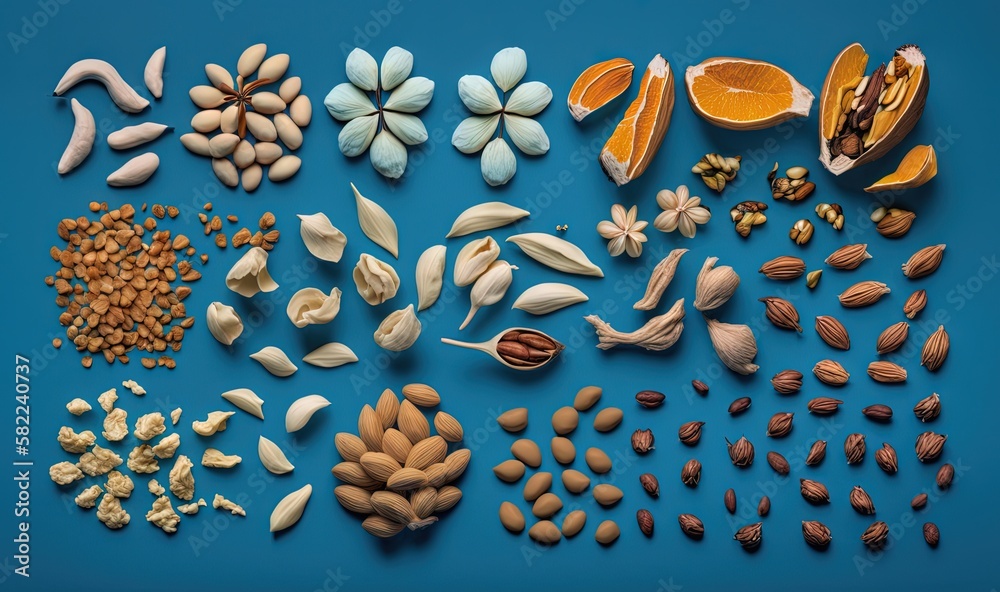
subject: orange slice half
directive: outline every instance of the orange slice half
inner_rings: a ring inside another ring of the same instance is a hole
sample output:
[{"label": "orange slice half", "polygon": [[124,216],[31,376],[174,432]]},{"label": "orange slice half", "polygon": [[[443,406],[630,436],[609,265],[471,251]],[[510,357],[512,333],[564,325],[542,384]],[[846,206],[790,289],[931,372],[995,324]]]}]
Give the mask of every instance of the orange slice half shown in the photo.
[{"label": "orange slice half", "polygon": [[936,153],[932,145],[918,145],[912,149],[904,156],[896,170],[865,189],[866,192],[873,193],[877,192],[913,188],[923,185],[935,176],[937,172],[937,164]]},{"label": "orange slice half", "polygon": [[786,71],[768,62],[740,58],[718,57],[709,59],[687,69],[685,79],[688,97],[693,110],[709,122],[720,127],[737,130],[750,130],[767,128],[792,118],[808,116],[813,100],[813,94]]},{"label": "orange slice half", "polygon": [[583,120],[587,115],[603,106],[624,92],[631,83],[634,67],[631,62],[623,58],[614,58],[609,60],[592,65],[581,74],[574,83],[571,89],[567,100],[568,108],[573,118],[578,122]]}]

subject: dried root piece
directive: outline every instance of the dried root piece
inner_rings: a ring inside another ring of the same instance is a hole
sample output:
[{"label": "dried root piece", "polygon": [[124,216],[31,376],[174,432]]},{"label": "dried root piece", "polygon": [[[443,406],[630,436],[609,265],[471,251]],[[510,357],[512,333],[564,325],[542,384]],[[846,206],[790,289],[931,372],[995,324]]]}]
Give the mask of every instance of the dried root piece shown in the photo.
[{"label": "dried root piece", "polygon": [[610,349],[618,345],[634,345],[652,351],[661,351],[669,348],[676,343],[683,330],[684,306],[684,299],[678,299],[667,313],[654,317],[639,329],[630,333],[623,333],[615,330],[606,322],[594,314],[584,318],[594,326],[600,342],[597,347],[605,350]]},{"label": "dried root piece", "polygon": [[643,298],[633,305],[634,310],[651,310],[655,308],[675,275],[677,266],[681,258],[689,249],[673,249],[653,270]]}]

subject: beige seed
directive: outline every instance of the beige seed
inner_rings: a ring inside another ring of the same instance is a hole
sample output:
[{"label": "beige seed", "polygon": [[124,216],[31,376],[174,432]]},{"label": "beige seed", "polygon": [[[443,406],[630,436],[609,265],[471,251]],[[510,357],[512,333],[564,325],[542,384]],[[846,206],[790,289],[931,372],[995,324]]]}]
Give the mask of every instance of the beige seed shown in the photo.
[{"label": "beige seed", "polygon": [[413,403],[407,399],[401,402],[397,419],[398,429],[414,444],[429,437],[430,433],[429,423],[420,411]]},{"label": "beige seed", "polygon": [[604,506],[609,506],[614,504],[621,500],[623,496],[622,490],[610,484],[603,483],[596,485],[593,489],[593,497],[598,503]]},{"label": "beige seed", "polygon": [[389,428],[384,432],[381,445],[383,451],[401,464],[405,463],[412,448],[412,444],[406,436],[394,428]]},{"label": "beige seed", "polygon": [[578,494],[589,488],[590,484],[590,479],[582,472],[572,469],[563,470],[562,477],[562,481],[565,488],[571,493]]},{"label": "beige seed", "polygon": [[563,535],[568,538],[576,535],[582,530],[586,522],[586,513],[582,510],[575,510],[566,515],[563,521],[562,530]]},{"label": "beige seed", "polygon": [[388,519],[380,515],[374,514],[369,516],[362,522],[362,526],[368,533],[380,538],[389,538],[401,532],[406,526]]},{"label": "beige seed", "polygon": [[602,388],[597,386],[586,386],[579,390],[574,400],[573,407],[580,412],[588,410],[596,404],[600,399],[602,395]]},{"label": "beige seed", "polygon": [[388,429],[396,423],[400,405],[399,400],[395,394],[391,389],[385,389],[380,396],[376,404],[375,411],[381,421],[383,429]]},{"label": "beige seed", "polygon": [[359,487],[351,485],[339,485],[334,490],[335,495],[341,505],[347,510],[361,514],[370,514],[374,512],[370,500],[371,496],[371,492]]},{"label": "beige seed", "polygon": [[623,412],[620,408],[610,407],[601,410],[596,416],[594,420],[594,429],[600,432],[609,432],[618,426],[621,422],[623,418]]},{"label": "beige seed", "polygon": [[546,519],[552,517],[562,509],[563,503],[559,497],[552,493],[543,493],[535,502],[532,508],[532,512],[536,517]]},{"label": "beige seed", "polygon": [[449,442],[457,442],[461,441],[464,435],[463,429],[460,423],[454,417],[447,413],[440,411],[434,416],[434,425],[439,435]]},{"label": "beige seed", "polygon": [[604,520],[598,527],[595,536],[595,540],[602,545],[609,545],[618,539],[620,535],[620,530],[617,524],[611,520]]},{"label": "beige seed", "polygon": [[416,489],[427,486],[428,482],[426,474],[422,471],[414,468],[406,467],[397,471],[390,477],[386,483],[388,489],[400,491],[406,491]]},{"label": "beige seed", "polygon": [[929,371],[935,372],[942,366],[948,355],[950,348],[950,338],[943,325],[940,325],[937,330],[928,337],[923,346],[921,356],[921,365],[925,366]]},{"label": "beige seed", "polygon": [[462,493],[460,489],[453,486],[448,485],[438,489],[438,496],[434,512],[442,512],[450,509],[455,506],[462,497]]},{"label": "beige seed", "polygon": [[471,451],[468,449],[461,449],[453,452],[446,457],[444,463],[447,468],[445,483],[450,483],[463,474],[467,467],[471,457]]},{"label": "beige seed", "polygon": [[516,534],[522,532],[525,526],[525,519],[523,514],[517,506],[510,502],[504,501],[501,505],[499,511],[499,517],[502,525],[509,531]]},{"label": "beige seed", "polygon": [[376,487],[380,487],[384,484],[370,477],[360,463],[356,462],[345,461],[335,465],[332,469],[333,475],[339,480],[349,484],[366,489]]},{"label": "beige seed", "polygon": [[360,463],[366,473],[376,481],[387,482],[392,475],[401,469],[401,465],[397,461],[387,454],[380,452],[367,452],[360,457]]},{"label": "beige seed", "polygon": [[515,459],[511,459],[496,465],[493,469],[494,474],[502,481],[510,483],[518,481],[525,474],[525,465],[520,461]]},{"label": "beige seed", "polygon": [[361,456],[368,451],[367,447],[359,437],[349,433],[342,432],[335,435],[335,445],[339,453],[344,461],[355,462],[359,462]]},{"label": "beige seed", "polygon": [[532,526],[529,530],[529,537],[538,542],[544,544],[556,544],[561,538],[561,534],[558,527],[552,522],[548,520],[542,520]]},{"label": "beige seed", "polygon": [[527,427],[528,419],[528,410],[525,408],[514,408],[498,416],[497,421],[500,426],[506,431],[512,433],[520,432]]},{"label": "beige seed", "polygon": [[592,471],[598,474],[605,474],[612,470],[612,462],[609,456],[602,450],[595,447],[587,448],[585,455],[585,459],[588,466]]},{"label": "beige seed", "polygon": [[551,448],[553,456],[559,464],[569,464],[574,461],[576,454],[575,447],[569,439],[557,436],[552,439],[551,444]]},{"label": "beige seed", "polygon": [[436,390],[425,384],[414,383],[405,385],[402,389],[403,396],[415,405],[422,407],[432,407],[440,404],[440,397]]},{"label": "beige seed", "polygon": [[553,481],[553,477],[551,473],[547,472],[537,472],[530,477],[525,484],[523,492],[524,501],[533,502],[550,489]]},{"label": "beige seed", "polygon": [[513,456],[528,466],[534,468],[539,467],[542,461],[542,456],[540,448],[533,440],[527,439],[519,439],[513,443],[510,450]]},{"label": "beige seed", "polygon": [[358,434],[368,451],[382,452],[381,443],[384,431],[381,421],[372,406],[365,404],[359,416],[358,425]]},{"label": "beige seed", "polygon": [[566,406],[559,409],[552,415],[552,424],[553,428],[558,435],[565,435],[570,433],[575,430],[578,425],[579,419],[579,412],[573,407]]},{"label": "beige seed", "polygon": [[423,470],[431,465],[445,460],[447,455],[447,442],[441,437],[436,435],[425,439],[413,445],[405,461],[404,466]]},{"label": "beige seed", "polygon": [[386,491],[377,491],[372,493],[370,500],[372,507],[378,514],[396,522],[406,525],[414,521],[416,517],[411,506],[406,498],[394,492]]},{"label": "beige seed", "polygon": [[438,496],[438,492],[436,488],[432,487],[424,487],[412,493],[410,500],[410,504],[415,515],[420,519],[425,519],[432,515],[435,510]]},{"label": "beige seed", "polygon": [[438,488],[444,485],[447,481],[448,466],[444,463],[434,463],[426,469],[424,471],[428,478],[428,486]]}]

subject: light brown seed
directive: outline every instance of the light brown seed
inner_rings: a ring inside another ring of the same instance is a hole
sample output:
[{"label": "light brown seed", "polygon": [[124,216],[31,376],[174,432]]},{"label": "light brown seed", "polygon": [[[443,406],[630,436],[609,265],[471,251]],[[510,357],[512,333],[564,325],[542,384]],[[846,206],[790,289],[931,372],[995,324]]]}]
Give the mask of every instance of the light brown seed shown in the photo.
[{"label": "light brown seed", "polygon": [[526,481],[523,492],[524,501],[533,502],[550,489],[553,481],[553,477],[551,473],[547,472],[537,472]]},{"label": "light brown seed", "polygon": [[739,467],[749,467],[753,462],[755,453],[753,444],[743,435],[734,443],[730,443],[728,439],[726,440],[728,451],[732,464]]},{"label": "light brown seed", "polygon": [[537,518],[547,519],[552,517],[562,509],[563,504],[559,497],[552,493],[544,493],[533,503],[532,512]]},{"label": "light brown seed", "polygon": [[434,426],[437,431],[446,441],[454,443],[459,442],[463,439],[464,433],[461,424],[451,415],[442,411],[438,411],[434,417]]},{"label": "light brown seed", "polygon": [[631,444],[634,451],[639,454],[646,454],[655,447],[654,444],[655,439],[652,431],[648,429],[638,429],[631,435]]},{"label": "light brown seed", "polygon": [[800,277],[804,272],[806,268],[804,261],[800,258],[789,256],[781,256],[764,263],[758,271],[770,279],[777,280],[788,280]]},{"label": "light brown seed", "polygon": [[402,468],[398,462],[386,453],[378,452],[367,452],[360,457],[360,464],[368,475],[377,481],[384,482],[388,481],[391,476]]},{"label": "light brown seed", "polygon": [[943,364],[947,357],[950,349],[950,337],[941,324],[937,330],[928,337],[923,346],[921,356],[921,364],[929,370],[933,372],[938,370]]},{"label": "light brown seed", "polygon": [[689,459],[682,468],[681,475],[681,482],[690,487],[696,487],[700,481],[702,469],[702,464],[696,459]]},{"label": "light brown seed", "polygon": [[907,262],[902,265],[902,270],[905,276],[911,279],[917,279],[929,275],[938,269],[943,259],[943,254],[946,244],[937,244],[939,245],[930,246],[923,248],[912,255]]},{"label": "light brown seed", "polygon": [[822,340],[830,346],[842,350],[850,350],[850,340],[848,332],[842,323],[833,317],[829,316],[816,316],[815,329]]},{"label": "light brown seed", "polygon": [[615,504],[622,499],[623,495],[622,490],[613,485],[605,483],[596,485],[593,489],[593,497],[598,503],[604,506],[609,506]]},{"label": "light brown seed", "polygon": [[527,427],[528,419],[528,410],[525,408],[515,408],[503,413],[496,418],[498,423],[506,432],[515,433],[522,431]]},{"label": "light brown seed", "polygon": [[886,473],[891,474],[898,472],[898,458],[895,449],[887,443],[883,443],[881,448],[875,452],[875,459],[878,466]]},{"label": "light brown seed", "polygon": [[875,381],[883,383],[895,383],[904,382],[907,377],[907,372],[902,366],[886,360],[878,360],[870,363],[867,370],[868,375]]},{"label": "light brown seed", "polygon": [[916,440],[915,449],[918,460],[922,462],[932,462],[938,459],[942,452],[947,436],[928,431],[920,434]]},{"label": "light brown seed", "polygon": [[822,360],[814,366],[813,371],[814,375],[822,382],[831,386],[841,386],[847,383],[850,375],[838,362],[831,360]]},{"label": "light brown seed", "polygon": [[335,435],[335,446],[344,461],[353,462],[358,462],[362,454],[369,451],[364,443],[358,436],[346,432],[342,432]]},{"label": "light brown seed", "polygon": [[882,547],[886,541],[889,531],[887,524],[882,521],[876,521],[867,528],[861,536],[862,542],[867,546],[873,549],[878,549]]},{"label": "light brown seed", "polygon": [[708,385],[703,382],[699,380],[692,380],[691,384],[693,388],[699,395],[704,396],[709,393],[709,389]]},{"label": "light brown seed", "polygon": [[684,534],[694,539],[701,539],[704,534],[704,526],[701,520],[691,514],[680,514],[678,517],[678,521],[681,529]]},{"label": "light brown seed", "polygon": [[395,394],[391,389],[384,389],[379,398],[376,404],[375,409],[376,414],[379,418],[384,429],[389,429],[396,423],[400,406],[399,400]]},{"label": "light brown seed", "polygon": [[887,294],[891,291],[885,283],[874,281],[863,281],[853,285],[839,295],[838,298],[842,306],[849,308],[863,307],[871,305],[877,302],[883,295]]},{"label": "light brown seed", "polygon": [[866,450],[865,435],[858,433],[852,433],[845,438],[844,451],[848,464],[855,464],[859,463],[863,460]]},{"label": "light brown seed", "polygon": [[835,268],[843,270],[854,270],[866,260],[872,257],[867,251],[867,244],[853,244],[841,247],[828,256],[824,263]]},{"label": "light brown seed", "polygon": [[574,510],[566,515],[563,521],[562,528],[562,535],[568,538],[572,537],[579,533],[585,525],[587,516],[583,510]]},{"label": "light brown seed", "polygon": [[566,406],[559,409],[552,415],[552,424],[553,428],[558,435],[563,436],[574,431],[578,425],[579,419],[579,412],[573,407]]},{"label": "light brown seed", "polygon": [[623,411],[615,407],[610,407],[601,410],[596,416],[594,420],[594,429],[600,432],[609,432],[618,426],[621,422],[623,418]]},{"label": "light brown seed", "polygon": [[854,510],[863,515],[870,515],[875,514],[875,507],[869,494],[860,486],[854,486],[849,496],[850,503]]},{"label": "light brown seed", "polygon": [[389,428],[383,434],[381,445],[382,451],[384,452],[401,464],[405,463],[413,445],[405,435],[401,432],[394,428]]},{"label": "light brown seed", "polygon": [[529,537],[537,542],[548,545],[558,543],[562,536],[558,527],[552,522],[548,520],[542,520],[533,525],[529,530]]},{"label": "light brown seed", "polygon": [[359,487],[351,485],[340,485],[334,488],[335,495],[339,503],[347,510],[361,514],[370,514],[375,511],[370,502],[371,492]]},{"label": "light brown seed", "polygon": [[679,440],[686,445],[693,446],[699,442],[702,434],[702,427],[705,422],[695,421],[691,421],[681,425],[678,431]]},{"label": "light brown seed", "polygon": [[920,493],[914,497],[911,501],[911,508],[915,510],[919,510],[924,508],[927,504],[928,500],[928,495],[925,493]]},{"label": "light brown seed", "polygon": [[904,305],[903,310],[905,316],[910,319],[914,319],[926,306],[927,300],[926,290],[921,289],[912,293],[908,298]]},{"label": "light brown seed", "polygon": [[770,498],[765,495],[761,499],[758,505],[757,512],[760,517],[764,517],[768,515],[770,511],[771,505]]},{"label": "light brown seed", "polygon": [[738,541],[744,550],[752,550],[758,548],[762,540],[762,522],[757,523],[745,526],[739,529],[734,536],[734,539]]},{"label": "light brown seed", "polygon": [[585,455],[585,460],[587,465],[594,473],[601,474],[605,474],[611,471],[613,464],[609,456],[602,450],[595,447],[591,447],[586,450]]},{"label": "light brown seed", "polygon": [[802,328],[799,323],[799,313],[793,304],[787,300],[776,297],[765,297],[758,300],[765,303],[765,314],[771,323],[780,328],[802,332]]},{"label": "light brown seed", "polygon": [[800,491],[803,498],[807,501],[813,504],[824,504],[830,502],[829,492],[825,485],[813,480],[802,478],[800,481]]},{"label": "light brown seed", "polygon": [[383,483],[371,478],[362,466],[357,462],[344,461],[335,465],[332,469],[333,475],[339,480],[349,484],[366,489],[373,488],[381,488]]},{"label": "light brown seed", "polygon": [[462,493],[460,489],[453,486],[447,485],[439,489],[437,501],[434,510],[436,512],[441,512],[446,511],[452,508],[459,502],[462,497]]},{"label": "light brown seed", "polygon": [[516,534],[522,532],[525,526],[525,519],[523,514],[517,506],[510,502],[504,501],[501,505],[499,511],[499,518],[502,525],[509,531]]},{"label": "light brown seed", "polygon": [[595,534],[595,540],[602,545],[610,545],[618,539],[620,535],[620,530],[617,524],[611,520],[606,520],[600,523]]},{"label": "light brown seed", "polygon": [[909,230],[915,218],[915,214],[912,212],[893,208],[883,217],[878,222],[876,229],[880,234],[888,238],[899,238],[906,234]]},{"label": "light brown seed", "polygon": [[899,349],[906,341],[908,334],[909,324],[903,320],[888,327],[879,335],[876,345],[876,352],[881,355],[893,352]]},{"label": "light brown seed", "polygon": [[773,415],[769,421],[766,433],[767,436],[779,438],[787,436],[791,432],[793,425],[793,413],[785,412],[780,412]]},{"label": "light brown seed", "polygon": [[781,394],[793,394],[799,391],[802,385],[803,373],[793,370],[785,370],[778,373],[771,379],[771,383],[775,391]]},{"label": "light brown seed", "polygon": [[368,516],[362,523],[362,526],[368,533],[380,538],[389,538],[397,534],[407,527],[405,525],[376,514]]},{"label": "light brown seed", "polygon": [[926,543],[931,547],[935,547],[939,544],[940,536],[940,531],[936,524],[928,522],[923,525],[923,535]]},{"label": "light brown seed", "polygon": [[561,464],[569,464],[574,461],[576,454],[575,447],[569,439],[557,436],[552,439],[551,444],[551,450],[554,458]]},{"label": "light brown seed", "polygon": [[596,404],[600,400],[602,393],[602,388],[597,386],[587,386],[580,389],[575,397],[573,407],[580,412],[588,410]]},{"label": "light brown seed", "polygon": [[832,538],[830,529],[822,523],[818,521],[802,521],[802,531],[805,541],[811,546],[822,549],[828,546]]},{"label": "light brown seed", "polygon": [[920,400],[915,406],[913,410],[918,419],[924,422],[930,421],[939,416],[941,409],[940,397],[937,393],[933,393],[925,398]]},{"label": "light brown seed", "polygon": [[262,230],[268,230],[274,226],[276,222],[276,219],[274,214],[268,211],[263,214],[259,220],[259,228]]},{"label": "light brown seed", "polygon": [[569,492],[576,494],[581,493],[590,487],[590,478],[583,473],[573,469],[567,469],[562,472],[561,478],[564,486]]},{"label": "light brown seed", "polygon": [[769,451],[766,456],[767,461],[774,471],[780,475],[786,475],[790,473],[790,464],[784,456],[775,451]]},{"label": "light brown seed", "polygon": [[822,440],[818,440],[812,444],[812,445],[805,461],[805,464],[809,466],[815,466],[820,464],[824,460],[826,452],[827,442]]},{"label": "light brown seed", "polygon": [[643,488],[650,496],[655,498],[659,496],[660,489],[658,479],[650,473],[643,473],[639,478],[640,483]]},{"label": "light brown seed", "polygon": [[397,425],[399,430],[414,444],[431,436],[429,423],[417,407],[406,398],[401,402],[397,418]]},{"label": "light brown seed", "polygon": [[510,449],[513,456],[529,467],[536,468],[540,466],[542,461],[542,454],[540,448],[533,440],[523,438],[517,440],[512,444]]},{"label": "light brown seed", "polygon": [[406,525],[416,521],[417,518],[410,504],[406,498],[399,494],[391,491],[377,491],[372,493],[370,498],[370,502],[374,510],[380,515],[393,521]]},{"label": "light brown seed", "polygon": [[949,463],[946,463],[941,466],[936,476],[936,484],[941,489],[948,489],[951,485],[955,474],[955,470],[953,465]]},{"label": "light brown seed", "polygon": [[448,443],[440,435],[435,435],[415,443],[412,447],[403,466],[423,470],[433,464],[444,462],[447,456]]},{"label": "light brown seed", "polygon": [[494,474],[501,480],[510,483],[516,482],[523,477],[525,470],[525,465],[519,460],[512,459],[503,462],[493,467]]},{"label": "light brown seed", "polygon": [[440,404],[440,396],[434,388],[425,384],[414,383],[405,385],[402,389],[403,396],[413,404],[420,407],[432,407]]},{"label": "light brown seed", "polygon": [[381,443],[384,432],[381,421],[373,408],[369,405],[365,405],[360,413],[358,423],[358,433],[367,450],[375,452],[382,452]]}]

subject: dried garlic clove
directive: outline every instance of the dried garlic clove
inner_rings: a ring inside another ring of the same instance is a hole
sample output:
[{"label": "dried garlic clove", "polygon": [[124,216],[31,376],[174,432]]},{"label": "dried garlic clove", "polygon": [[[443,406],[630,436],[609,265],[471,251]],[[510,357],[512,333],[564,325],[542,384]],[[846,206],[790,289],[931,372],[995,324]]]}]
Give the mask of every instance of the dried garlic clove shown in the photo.
[{"label": "dried garlic clove", "polygon": [[[358,213],[359,223],[364,234],[375,243],[384,248],[394,257],[398,258],[398,235],[396,226],[393,220],[385,210],[373,201],[361,195],[352,182],[351,187],[354,193]],[[371,157],[375,158],[376,149],[373,143]],[[403,148],[404,160],[405,158],[405,148]],[[386,132],[382,131],[379,137]]]},{"label": "dried garlic clove", "polygon": [[459,252],[454,265],[454,282],[457,288],[471,284],[499,257],[500,247],[492,237],[488,236],[483,238],[469,242]]},{"label": "dried garlic clove", "polygon": [[714,319],[705,318],[711,340],[718,356],[728,368],[739,374],[746,375],[755,373],[760,367],[752,362],[757,354],[757,347],[753,332],[747,325],[723,323]]},{"label": "dried garlic clove", "polygon": [[303,359],[304,362],[318,367],[331,368],[358,361],[356,354],[347,346],[343,344],[332,342],[319,347],[308,354]]},{"label": "dried garlic clove", "polygon": [[237,388],[221,394],[222,398],[228,401],[240,409],[260,419],[264,419],[262,407],[264,401],[250,389],[244,388]]},{"label": "dried garlic clove", "polygon": [[267,267],[268,252],[259,247],[253,247],[237,261],[226,276],[226,284],[229,289],[245,297],[251,297],[259,292],[272,292],[278,288],[278,284],[270,277]]},{"label": "dried garlic clove", "polygon": [[390,351],[403,351],[412,346],[420,335],[422,326],[415,313],[412,303],[407,308],[395,311],[385,318],[374,333],[374,341],[381,347]]},{"label": "dried garlic clove", "polygon": [[561,283],[542,283],[531,287],[526,290],[516,299],[511,308],[523,310],[533,315],[543,315],[574,304],[587,301],[588,297],[580,290],[570,285]]},{"label": "dried garlic clove", "polygon": [[258,455],[263,466],[270,472],[274,474],[285,474],[294,470],[294,466],[290,463],[285,455],[278,445],[261,435],[258,444]]},{"label": "dried garlic clove", "polygon": [[311,254],[324,261],[339,262],[347,243],[347,238],[341,231],[332,225],[328,217],[321,212],[311,215],[298,215],[300,222],[300,234],[305,245]]},{"label": "dried garlic clove", "polygon": [[326,324],[333,320],[339,312],[341,300],[341,289],[334,287],[328,295],[315,288],[305,288],[295,293],[291,298],[286,308],[286,314],[295,326],[300,328],[313,324]]},{"label": "dried garlic clove", "polygon": [[286,431],[291,433],[299,430],[306,425],[314,413],[319,410],[330,405],[330,401],[319,395],[313,394],[299,398],[291,404],[286,413],[285,423]]},{"label": "dried garlic clove", "polygon": [[462,212],[455,220],[446,238],[458,237],[484,230],[489,230],[505,226],[530,215],[529,211],[501,202],[496,201],[479,204],[471,207]]},{"label": "dried garlic clove", "polygon": [[250,358],[256,360],[271,374],[280,377],[286,377],[297,371],[297,368],[282,350],[273,346],[268,346],[255,353],[250,355]]},{"label": "dried garlic clove", "polygon": [[363,253],[360,257],[353,272],[353,278],[359,293],[366,302],[373,306],[383,303],[396,295],[400,282],[399,278],[395,271],[390,265],[367,254]]},{"label": "dried garlic clove", "polygon": [[490,264],[486,271],[477,279],[472,288],[470,294],[471,307],[467,317],[460,326],[459,330],[464,329],[475,315],[479,308],[497,303],[503,298],[513,279],[512,270],[519,269],[504,260],[497,260]]},{"label": "dried garlic clove", "polygon": [[710,256],[705,262],[696,280],[696,297],[693,304],[696,310],[705,311],[716,309],[726,303],[732,296],[739,285],[740,281],[739,275],[729,266],[714,267],[719,258]]},{"label": "dried garlic clove", "polygon": [[288,528],[296,523],[301,517],[305,507],[312,493],[312,486],[309,483],[302,488],[291,493],[284,497],[278,504],[273,511],[270,517],[270,532],[277,532]]},{"label": "dried garlic clove", "polygon": [[418,260],[416,267],[416,282],[418,294],[418,310],[423,310],[433,305],[437,300],[441,292],[446,264],[446,247],[442,245],[435,245],[425,250]]},{"label": "dried garlic clove", "polygon": [[213,302],[208,306],[206,317],[206,323],[210,332],[214,338],[224,345],[231,345],[242,333],[243,329],[243,325],[239,316],[231,306],[225,305],[219,302]]}]

